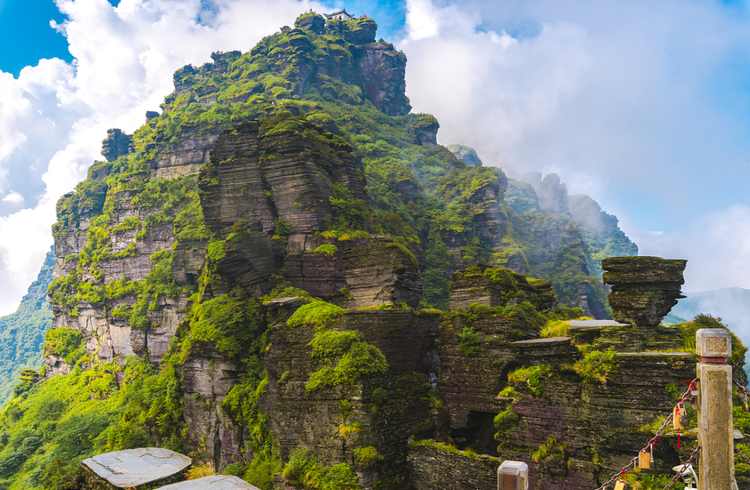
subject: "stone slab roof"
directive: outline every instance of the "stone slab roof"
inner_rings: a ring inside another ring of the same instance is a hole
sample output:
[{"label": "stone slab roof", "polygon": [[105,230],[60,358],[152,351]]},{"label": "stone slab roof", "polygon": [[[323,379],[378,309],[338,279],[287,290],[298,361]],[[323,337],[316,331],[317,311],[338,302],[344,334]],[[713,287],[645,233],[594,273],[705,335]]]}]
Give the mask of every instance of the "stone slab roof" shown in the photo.
[{"label": "stone slab roof", "polygon": [[197,479],[176,483],[161,487],[156,490],[259,490],[258,488],[235,476],[219,475],[215,475]]},{"label": "stone slab roof", "polygon": [[82,461],[83,465],[99,477],[117,488],[125,488],[136,487],[150,483],[155,483],[178,474],[190,466],[193,461],[188,457],[165,448],[137,448],[107,453],[95,456]]}]

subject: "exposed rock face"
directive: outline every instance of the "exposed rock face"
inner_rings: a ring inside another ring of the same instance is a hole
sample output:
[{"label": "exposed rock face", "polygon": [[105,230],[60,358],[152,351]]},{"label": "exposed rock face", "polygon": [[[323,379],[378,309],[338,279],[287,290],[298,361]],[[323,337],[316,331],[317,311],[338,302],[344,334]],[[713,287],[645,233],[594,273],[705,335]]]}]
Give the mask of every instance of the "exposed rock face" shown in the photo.
[{"label": "exposed rock face", "polygon": [[448,145],[447,148],[460,160],[467,165],[472,166],[482,166],[482,162],[477,153],[474,149],[468,146],[457,144],[452,145]]},{"label": "exposed rock face", "polygon": [[434,116],[424,114],[414,115],[412,127],[413,126],[415,132],[417,144],[424,145],[437,145],[437,133],[439,129],[439,123]]},{"label": "exposed rock face", "polygon": [[450,308],[455,309],[467,308],[471,305],[482,305],[493,307],[520,303],[524,301],[528,301],[540,310],[547,310],[553,307],[556,301],[551,285],[547,282],[528,278],[509,270],[497,269],[484,269],[476,268],[454,274],[452,285]]},{"label": "exposed rock face", "polygon": [[107,138],[102,143],[102,154],[106,159],[108,161],[112,161],[121,156],[127,155],[132,149],[132,137],[122,132],[122,129],[109,129],[107,132]]},{"label": "exposed rock face", "polygon": [[[277,130],[270,135],[256,123],[251,123],[232,130],[218,138],[212,154],[211,162],[202,177],[202,203],[206,211],[206,220],[211,229],[225,231],[240,219],[246,221],[250,228],[269,233],[280,220],[288,226],[290,234],[308,234],[313,231],[326,229],[332,221],[331,197],[337,184],[346,188],[355,199],[364,199],[364,176],[361,162],[354,158],[351,148],[343,144],[337,147],[325,145],[326,133],[311,124],[300,121],[300,125],[282,133]],[[305,137],[301,135],[306,131],[312,133]]]},{"label": "exposed rock face", "polygon": [[569,211],[568,206],[568,193],[566,185],[561,182],[560,177],[556,174],[552,173],[542,176],[539,174],[531,174],[528,178],[534,188],[539,199],[539,205],[542,210],[557,213],[565,213]]},{"label": "exposed rock face", "polygon": [[405,74],[406,58],[403,53],[395,50],[392,44],[386,43],[373,43],[364,47],[358,65],[364,84],[364,90],[369,100],[386,113],[392,115],[400,115],[407,114],[411,108],[409,101],[405,94]]},{"label": "exposed rock face", "polygon": [[649,328],[656,327],[682,297],[681,287],[684,282],[683,274],[687,261],[683,260],[668,260],[656,257],[614,257],[603,260],[602,265],[605,271],[604,281],[612,286],[610,301],[614,317],[619,321],[633,324],[641,328]]},{"label": "exposed rock face", "polygon": [[295,22],[295,27],[302,29],[307,29],[317,34],[322,34],[325,30],[326,18],[322,15],[320,15],[310,11],[308,14],[304,14],[297,18]]},{"label": "exposed rock face", "polygon": [[497,469],[502,461],[495,457],[468,452],[460,452],[446,445],[432,444],[423,442],[412,445],[408,457],[412,472],[415,490],[426,490],[441,489],[445,490],[484,489],[494,489],[497,485]]},{"label": "exposed rock face", "polygon": [[[430,421],[429,407],[417,394],[426,394],[428,375],[432,368],[432,359],[429,354],[437,332],[438,317],[434,315],[419,316],[407,311],[364,311],[348,313],[335,328],[339,330],[357,332],[382,351],[389,364],[388,378],[392,380],[389,389],[401,390],[405,396],[386,400],[380,399],[382,388],[365,384],[359,387],[355,396],[341,390],[330,392],[311,392],[305,387],[310,375],[316,368],[307,351],[313,332],[307,329],[299,330],[285,324],[283,313],[273,328],[271,342],[272,347],[267,358],[269,373],[268,393],[262,403],[269,416],[273,432],[279,439],[282,454],[287,455],[297,446],[312,448],[323,462],[332,463],[350,458],[352,448],[371,445],[390,461],[402,461],[408,435]],[[358,426],[364,428],[349,440],[338,435],[341,425]],[[351,408],[342,413],[340,406],[351,399]]]},{"label": "exposed rock face", "polygon": [[237,383],[241,368],[236,363],[210,348],[204,348],[194,352],[186,362],[183,368],[184,397],[185,405],[184,410],[186,421],[191,428],[189,438],[194,447],[204,454],[209,455],[211,461],[219,468],[242,460],[246,456],[242,451],[241,430],[233,425],[221,408],[224,399],[233,385]]},{"label": "exposed rock face", "polygon": [[[410,445],[409,458],[415,488],[495,488],[496,467],[489,463],[489,456],[500,455],[499,460],[509,459],[525,461],[530,465],[531,489],[595,487],[643,445],[637,429],[672,407],[673,399],[668,386],[683,386],[695,375],[693,354],[679,351],[682,345],[681,333],[675,328],[654,328],[640,336],[630,325],[609,321],[588,321],[570,322],[571,337],[541,338],[528,320],[520,322],[506,315],[507,308],[490,309],[487,287],[470,287],[464,277],[454,283],[452,311],[442,322],[437,347],[438,389],[445,403],[432,437],[453,442],[459,448],[427,440]],[[565,367],[590,362],[581,352],[604,352],[612,347],[605,382],[580,379],[578,371]],[[680,458],[673,446],[661,447],[657,460],[658,471],[667,472]],[[674,261],[670,272],[654,270],[651,279],[673,278],[674,270],[681,271],[679,261]],[[461,448],[469,448],[485,456],[462,452]],[[495,303],[509,305],[507,296]],[[471,338],[482,338],[481,343],[473,344]],[[515,290],[523,298],[525,287]],[[473,273],[475,285],[479,276]],[[651,297],[658,305],[661,299]]]}]

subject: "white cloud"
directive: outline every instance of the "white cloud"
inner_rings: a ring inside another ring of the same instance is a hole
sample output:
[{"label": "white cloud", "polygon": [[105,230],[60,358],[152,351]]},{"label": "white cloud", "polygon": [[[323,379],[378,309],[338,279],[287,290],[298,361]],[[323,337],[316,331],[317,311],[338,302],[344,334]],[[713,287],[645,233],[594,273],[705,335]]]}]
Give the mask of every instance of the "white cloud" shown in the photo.
[{"label": "white cloud", "polygon": [[677,232],[640,232],[636,230],[631,231],[641,249],[641,254],[688,259],[688,266],[686,270],[686,290],[695,292],[720,288],[741,287],[748,288],[750,275],[750,205],[736,205],[698,218]]},{"label": "white cloud", "polygon": [[0,199],[1,202],[11,205],[16,206],[20,205],[24,203],[24,198],[19,192],[11,191]]},{"label": "white cloud", "polygon": [[750,63],[748,17],[717,1],[684,2],[679,0],[618,2],[607,0],[510,0],[504,3],[487,0],[408,0],[407,37],[399,44],[408,56],[407,91],[416,111],[434,113],[441,122],[440,142],[474,145],[485,162],[516,171],[557,171],[573,192],[588,192],[630,224],[628,231],[656,227],[670,231],[660,237],[639,233],[637,239],[644,251],[655,250],[666,255],[692,258],[688,274],[692,289],[750,285],[750,230],[746,227],[748,198],[745,187],[750,175],[747,159],[750,148],[745,100],[740,95],[746,88],[731,63]]},{"label": "white cloud", "polygon": [[[51,242],[50,226],[54,222],[56,200],[84,177],[87,167],[99,156],[100,144],[108,128],[118,127],[130,132],[143,123],[145,110],[155,109],[172,89],[172,73],[187,63],[199,64],[207,62],[212,51],[248,50],[262,37],[293,21],[300,12],[320,6],[309,1],[281,0],[266,2],[235,0],[215,0],[212,11],[202,10],[201,0],[121,0],[116,8],[106,0],[57,0],[58,8],[69,18],[64,24],[53,26],[66,36],[75,62],[69,64],[59,59],[41,60],[37,65],[24,68],[17,78],[0,71],[0,196],[0,211],[9,214],[0,217],[0,314],[12,311],[38,270]],[[17,210],[24,200],[30,207]],[[8,212],[12,203],[16,210]]]}]

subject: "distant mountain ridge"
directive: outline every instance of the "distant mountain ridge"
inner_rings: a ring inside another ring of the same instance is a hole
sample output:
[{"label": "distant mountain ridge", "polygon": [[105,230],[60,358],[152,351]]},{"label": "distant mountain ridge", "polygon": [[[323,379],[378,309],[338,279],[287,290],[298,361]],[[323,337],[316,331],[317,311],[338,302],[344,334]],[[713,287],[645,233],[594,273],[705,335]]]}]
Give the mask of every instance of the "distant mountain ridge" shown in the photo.
[{"label": "distant mountain ridge", "polygon": [[52,322],[52,313],[47,298],[47,290],[52,278],[53,269],[55,258],[51,250],[47,256],[36,279],[30,286],[26,294],[15,312],[0,319],[0,402],[6,401],[16,381],[16,377],[20,370],[27,367],[36,368],[41,365],[41,352],[45,334]]}]

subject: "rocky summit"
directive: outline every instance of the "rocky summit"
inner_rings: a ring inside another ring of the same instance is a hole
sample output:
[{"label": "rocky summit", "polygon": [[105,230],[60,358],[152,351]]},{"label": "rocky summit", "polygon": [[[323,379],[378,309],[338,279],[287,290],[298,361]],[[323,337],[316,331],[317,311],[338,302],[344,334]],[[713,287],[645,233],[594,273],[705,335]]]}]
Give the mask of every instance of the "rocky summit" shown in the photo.
[{"label": "rocky summit", "polygon": [[[87,462],[123,451],[174,451],[184,454],[192,484],[177,483],[173,488],[199,488],[201,480],[262,489],[495,489],[499,462],[510,459],[528,462],[532,489],[593,489],[634,456],[695,372],[692,340],[697,327],[722,325],[708,316],[676,326],[659,325],[679,294],[685,262],[648,258],[612,258],[604,262],[605,281],[611,285],[612,322],[599,261],[612,255],[633,255],[638,249],[592,199],[570,198],[557,176],[529,182],[508,178],[499,167],[485,166],[474,149],[438,145],[439,122],[431,115],[413,113],[405,93],[405,55],[377,36],[373,19],[307,13],[246,52],[213,53],[210,64],[183,67],[174,76],[175,89],[132,135],[111,129],[103,145],[104,160],[92,163],[87,178],[58,202],[55,228],[54,271],[48,294],[54,320],[43,344],[44,365],[28,370],[0,414],[0,487],[11,489],[75,489],[98,485]],[[655,471],[628,476],[635,482],[657,485],[670,479],[670,469],[692,449],[695,439],[668,433],[656,451]],[[738,444],[738,479],[750,477],[750,446]],[[740,367],[745,349],[736,341],[733,362]]]}]

